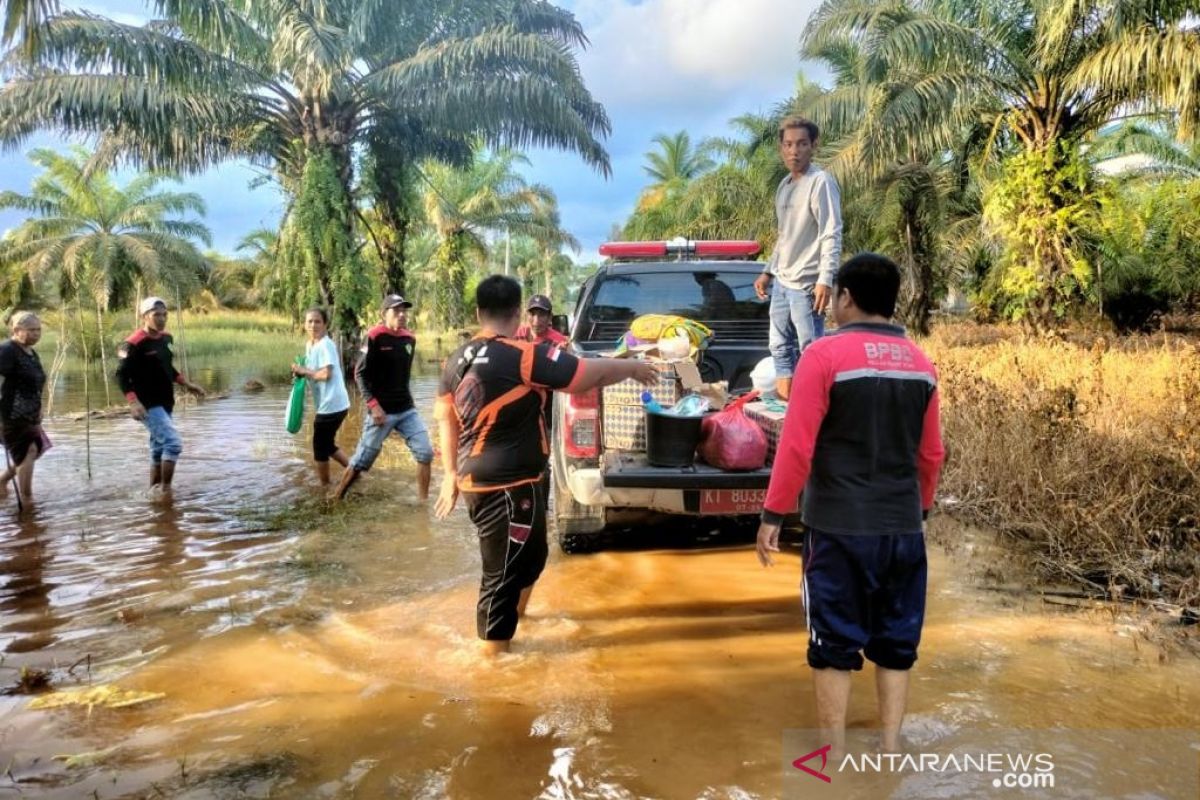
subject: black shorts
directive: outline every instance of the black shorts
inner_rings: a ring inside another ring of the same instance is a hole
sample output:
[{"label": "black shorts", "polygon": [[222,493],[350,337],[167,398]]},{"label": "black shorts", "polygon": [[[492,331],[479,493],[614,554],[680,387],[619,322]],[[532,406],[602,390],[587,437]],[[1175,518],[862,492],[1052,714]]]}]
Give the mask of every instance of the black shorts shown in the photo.
[{"label": "black shorts", "polygon": [[39,425],[13,422],[3,426],[0,434],[3,438],[4,445],[7,450],[13,466],[20,465],[25,459],[31,446],[40,442]]},{"label": "black shorts", "polygon": [[504,490],[463,493],[469,514],[478,532],[482,564],[482,576],[477,611],[477,631],[480,639],[506,641],[512,639],[517,625],[517,607],[521,591],[535,583],[544,568],[548,554],[546,523],[546,496],[542,484],[538,481]]},{"label": "black shorts", "polygon": [[343,411],[327,414],[317,414],[314,419],[312,445],[315,462],[327,462],[338,449],[335,439],[337,432],[348,413],[348,409]]},{"label": "black shorts", "polygon": [[884,535],[840,535],[809,529],[805,532],[802,547],[804,605],[809,636],[807,659],[810,666],[818,669],[861,670],[864,656],[878,666],[895,670],[909,670],[915,661],[922,631],[926,597],[927,563],[923,533]]}]

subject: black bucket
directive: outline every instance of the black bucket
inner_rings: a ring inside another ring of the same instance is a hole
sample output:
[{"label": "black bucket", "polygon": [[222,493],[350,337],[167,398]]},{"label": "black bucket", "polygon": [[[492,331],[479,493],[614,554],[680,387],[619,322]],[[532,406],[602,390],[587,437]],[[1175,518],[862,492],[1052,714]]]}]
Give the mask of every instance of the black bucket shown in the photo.
[{"label": "black bucket", "polygon": [[646,411],[646,420],[647,460],[651,465],[665,467],[688,467],[693,465],[696,449],[700,441],[702,416],[682,417]]}]

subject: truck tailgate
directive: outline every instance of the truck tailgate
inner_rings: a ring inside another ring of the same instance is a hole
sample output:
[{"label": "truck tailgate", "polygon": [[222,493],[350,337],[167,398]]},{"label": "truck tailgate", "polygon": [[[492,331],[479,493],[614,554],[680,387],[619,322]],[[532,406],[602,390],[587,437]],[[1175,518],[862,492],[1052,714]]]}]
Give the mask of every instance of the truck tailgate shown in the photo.
[{"label": "truck tailgate", "polygon": [[648,463],[644,453],[608,451],[604,455],[603,482],[606,487],[619,488],[651,488],[696,490],[709,489],[758,489],[765,490],[769,482],[770,472],[768,468],[743,472],[727,472],[699,462],[690,467],[682,468],[653,466]]}]

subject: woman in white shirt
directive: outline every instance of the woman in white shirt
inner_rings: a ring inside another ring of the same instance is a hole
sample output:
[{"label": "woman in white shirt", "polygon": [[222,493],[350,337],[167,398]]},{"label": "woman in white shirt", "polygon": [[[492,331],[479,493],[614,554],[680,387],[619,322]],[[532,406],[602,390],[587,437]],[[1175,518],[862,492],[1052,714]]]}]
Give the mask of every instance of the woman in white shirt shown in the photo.
[{"label": "woman in white shirt", "polygon": [[325,309],[315,307],[306,311],[304,324],[308,337],[305,365],[292,364],[292,374],[307,378],[311,384],[316,414],[313,427],[313,454],[319,480],[322,485],[330,483],[330,458],[346,468],[348,458],[336,444],[336,434],[347,414],[350,404],[337,344],[328,336],[328,315]]}]

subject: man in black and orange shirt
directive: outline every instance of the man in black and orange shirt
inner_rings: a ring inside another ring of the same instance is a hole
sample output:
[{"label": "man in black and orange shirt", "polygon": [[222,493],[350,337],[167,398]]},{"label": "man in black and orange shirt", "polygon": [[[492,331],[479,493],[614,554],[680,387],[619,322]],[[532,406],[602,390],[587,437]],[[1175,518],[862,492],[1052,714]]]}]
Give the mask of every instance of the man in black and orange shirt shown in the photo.
[{"label": "man in black and orange shirt", "polygon": [[355,452],[335,492],[335,498],[341,499],[360,474],[369,470],[381,451],[384,442],[393,431],[403,438],[417,464],[418,497],[423,501],[428,498],[433,450],[428,433],[414,402],[410,389],[410,379],[416,341],[413,333],[407,329],[407,314],[412,304],[399,295],[392,294],[385,297],[382,306],[383,324],[373,327],[368,333],[355,369],[355,379],[366,408],[362,434]]},{"label": "man in black and orange shirt", "polygon": [[551,344],[535,344],[513,338],[521,321],[520,285],[512,278],[496,275],[483,279],[476,291],[477,312],[482,331],[448,358],[438,391],[436,409],[445,478],[434,510],[440,519],[450,514],[461,490],[479,537],[483,571],[477,611],[477,632],[488,654],[506,653],[532,589],[546,562],[546,493],[542,482],[550,449],[542,411],[551,390],[580,393],[631,378],[649,385],[659,380],[657,370],[642,361],[609,359],[580,359]]},{"label": "man in black and orange shirt", "polygon": [[197,396],[206,394],[202,388],[190,381],[173,367],[173,337],[165,331],[168,314],[166,303],[162,298],[148,297],[139,307],[143,327],[132,334],[119,346],[117,376],[119,385],[130,405],[131,415],[134,419],[143,422],[148,429],[151,453],[151,488],[159,487],[165,492],[171,489],[176,463],[182,451],[182,442],[172,418],[175,399],[173,386],[178,383]]}]

